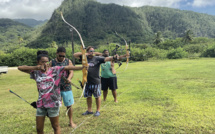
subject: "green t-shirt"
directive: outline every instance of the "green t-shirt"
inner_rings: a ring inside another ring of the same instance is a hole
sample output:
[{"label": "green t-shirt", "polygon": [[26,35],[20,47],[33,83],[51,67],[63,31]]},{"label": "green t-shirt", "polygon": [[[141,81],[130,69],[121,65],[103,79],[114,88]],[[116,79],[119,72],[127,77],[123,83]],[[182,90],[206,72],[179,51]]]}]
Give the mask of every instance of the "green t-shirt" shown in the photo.
[{"label": "green t-shirt", "polygon": [[116,75],[112,73],[111,64],[111,63],[112,62],[108,61],[102,64],[101,65],[101,77],[105,78],[116,77]]}]

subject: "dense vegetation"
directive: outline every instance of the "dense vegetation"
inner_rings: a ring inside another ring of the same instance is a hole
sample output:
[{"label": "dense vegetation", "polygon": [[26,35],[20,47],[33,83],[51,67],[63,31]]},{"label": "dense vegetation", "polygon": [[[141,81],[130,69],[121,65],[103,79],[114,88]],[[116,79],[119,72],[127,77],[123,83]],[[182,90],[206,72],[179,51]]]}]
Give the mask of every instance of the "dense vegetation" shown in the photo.
[{"label": "dense vegetation", "polygon": [[167,8],[161,7],[157,7],[143,6],[145,7],[137,8],[130,8],[133,10],[142,18],[146,18],[148,26],[152,29],[153,33],[160,31],[162,32],[164,37],[167,38],[171,38],[173,39],[179,37],[183,37],[185,31],[189,29],[193,31],[193,34],[197,37],[215,37],[215,16],[193,12],[191,11],[184,11],[177,9]]},{"label": "dense vegetation", "polygon": [[37,25],[37,27],[33,28],[26,25],[22,23],[9,19],[0,19],[0,55],[2,52],[9,53],[10,53],[17,49],[21,47],[25,47],[28,43],[34,40],[40,35],[43,28],[43,25]]},{"label": "dense vegetation", "polygon": [[13,19],[13,20],[24,24],[31,27],[36,27],[36,26],[44,24],[47,20],[42,20],[28,19]]},{"label": "dense vegetation", "polygon": [[[170,39],[165,41],[158,44],[140,44],[132,43],[130,44],[131,52],[131,56],[130,61],[144,61],[150,59],[173,59],[188,58],[211,57],[215,57],[215,39],[211,39],[204,37],[198,37],[188,43],[184,43],[182,38],[178,38],[174,40]],[[10,53],[6,53],[2,52],[0,54],[0,66],[5,65],[9,66],[28,65],[36,65],[36,53],[37,51],[42,49],[43,48],[37,49],[22,47]],[[125,45],[123,44],[115,43],[111,43],[108,45],[101,45],[95,49],[97,50],[95,51],[101,52],[105,49],[108,49],[113,55],[112,51],[116,48],[116,44],[121,45],[118,49],[120,51],[116,52],[120,55],[125,54]],[[49,53],[50,59],[54,58],[56,53],[57,46],[56,42],[54,42],[50,44],[50,48],[46,48],[46,49]],[[66,47],[67,51],[67,57],[72,60],[72,51],[71,42],[67,42],[69,43],[60,45]],[[80,45],[76,44],[75,45],[75,52],[80,52]],[[79,63],[78,59],[75,63]]]},{"label": "dense vegetation", "polygon": [[[173,39],[183,36],[185,31],[189,29],[193,31],[194,36],[199,37],[208,37],[215,38],[215,16],[204,14],[197,13],[190,11],[184,11],[176,9],[167,8],[161,7],[157,7],[145,6],[137,8],[116,5],[114,4],[103,4],[96,2],[92,0],[65,0],[59,8],[55,10],[51,18],[46,25],[43,30],[41,35],[34,41],[29,44],[28,43],[28,47],[37,48],[47,48],[49,43],[53,41],[59,43],[57,44],[67,42],[71,40],[71,33],[69,27],[61,20],[60,12],[63,12],[64,16],[66,20],[77,28],[81,34],[87,46],[91,45],[95,46],[103,44],[109,42],[115,42],[118,40],[114,34],[114,31],[116,31],[124,36],[128,40],[130,40],[135,43],[152,43],[153,38],[155,33],[159,31],[162,33],[164,38]],[[79,41],[77,34],[74,34],[75,41]]]},{"label": "dense vegetation", "polygon": [[[141,61],[151,59],[170,59],[187,58],[210,57],[215,57],[214,51],[215,45],[214,41],[215,33],[215,16],[197,13],[189,11],[183,11],[176,9],[157,7],[152,7],[146,6],[138,8],[134,8],[112,4],[103,4],[96,2],[93,0],[65,0],[59,8],[55,10],[50,20],[42,26],[36,28],[32,28],[9,19],[0,19],[0,65],[14,66],[23,65],[32,65],[36,64],[36,51],[39,49],[45,49],[49,51],[51,58],[55,57],[56,48],[59,46],[64,46],[68,49],[67,57],[71,59],[72,58],[71,49],[71,30],[62,20],[60,16],[60,12],[63,12],[65,19],[72,24],[78,29],[82,36],[86,46],[92,45],[96,47],[97,51],[101,52],[105,49],[113,50],[116,44],[120,44],[123,50],[118,52],[120,54],[125,54],[124,41],[115,35],[115,30],[129,42],[131,42],[131,61]],[[73,32],[75,44],[75,52],[80,51],[80,42],[77,33]]]},{"label": "dense vegetation", "polygon": [[26,44],[25,41],[28,40],[29,36],[27,36],[28,33],[32,31],[32,27],[31,29],[30,27],[18,22],[16,22],[10,19],[0,19],[0,50],[6,51],[6,52],[10,50],[12,48],[18,48],[25,45]]}]

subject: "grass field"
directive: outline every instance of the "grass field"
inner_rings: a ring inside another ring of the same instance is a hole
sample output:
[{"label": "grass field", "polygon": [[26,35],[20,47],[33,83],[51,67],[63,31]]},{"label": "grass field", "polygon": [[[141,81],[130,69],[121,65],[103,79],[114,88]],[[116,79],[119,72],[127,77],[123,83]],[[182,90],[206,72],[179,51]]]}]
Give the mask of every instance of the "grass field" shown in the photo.
[{"label": "grass field", "polygon": [[[101,114],[99,117],[89,116],[84,116],[80,115],[87,110],[86,101],[83,97],[79,102],[78,100],[81,94],[81,90],[73,88],[73,92],[75,97],[75,104],[73,105],[74,113],[74,121],[79,127],[75,130],[69,127],[68,126],[68,118],[65,114],[66,107],[61,107],[60,120],[61,131],[63,134],[78,133],[76,134],[85,133],[102,133],[106,134],[113,133],[121,134],[142,133],[202,133],[215,133],[215,129],[214,125],[215,121],[215,69],[215,59],[210,58],[206,59],[190,59],[140,62],[129,63],[127,70],[123,71],[125,64],[119,69],[118,80],[118,103],[114,103],[111,93],[110,91],[106,102],[102,102]],[[0,76],[0,103],[1,107],[0,112],[0,134],[14,134],[18,133],[23,134],[32,134],[36,133],[35,122],[35,114],[36,110],[26,103],[14,95],[8,92],[8,89],[10,89],[31,103],[36,100],[38,96],[36,84],[33,80],[29,79],[29,75],[15,70],[9,70],[8,74]],[[49,119],[46,118],[44,133],[53,133]],[[73,81],[74,83],[78,84],[77,78],[81,79],[82,77],[80,71],[76,71]],[[95,112],[95,100],[93,100],[93,109]]]}]

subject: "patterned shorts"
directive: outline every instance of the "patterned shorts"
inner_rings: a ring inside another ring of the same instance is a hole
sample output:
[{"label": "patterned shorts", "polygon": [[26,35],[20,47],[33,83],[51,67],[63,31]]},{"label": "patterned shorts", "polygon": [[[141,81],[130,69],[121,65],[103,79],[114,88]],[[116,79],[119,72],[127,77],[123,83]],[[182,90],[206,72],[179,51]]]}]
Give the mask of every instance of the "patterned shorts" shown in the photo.
[{"label": "patterned shorts", "polygon": [[92,93],[94,97],[97,98],[101,96],[101,85],[99,84],[97,85],[86,85],[84,93],[84,96],[85,98],[92,97]]}]

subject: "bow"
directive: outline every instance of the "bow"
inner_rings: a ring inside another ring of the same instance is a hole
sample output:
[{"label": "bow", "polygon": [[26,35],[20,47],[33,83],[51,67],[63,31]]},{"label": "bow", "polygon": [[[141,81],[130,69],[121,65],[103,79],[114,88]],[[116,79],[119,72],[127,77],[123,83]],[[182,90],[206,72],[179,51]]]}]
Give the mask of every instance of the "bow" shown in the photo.
[{"label": "bow", "polygon": [[[78,86],[71,82],[69,82],[70,84],[78,89],[80,89]],[[62,76],[61,77],[66,83],[67,81],[66,77]]]},{"label": "bow", "polygon": [[129,58],[130,50],[126,40],[122,37],[115,31],[115,34],[119,37],[124,40],[125,44],[126,54],[126,59],[127,57],[126,64],[127,64],[126,67],[124,71],[127,69],[129,61]]},{"label": "bow", "polygon": [[[61,11],[61,16],[64,22],[77,32],[78,35],[80,39],[82,46],[81,45],[82,59],[82,65],[87,66],[88,66],[88,64],[86,56],[86,49],[84,43],[80,34],[77,29],[66,21],[63,16],[62,12]],[[83,88],[85,86],[87,82],[87,78],[88,72],[86,68],[83,68],[82,71],[83,75],[82,84]]]},{"label": "bow", "polygon": [[[82,59],[82,65],[87,66],[88,66],[88,64],[86,56],[86,49],[84,43],[80,34],[77,29],[66,21],[63,16],[62,12],[61,11],[61,16],[64,22],[77,32],[78,35],[80,39],[82,46],[81,45]],[[83,89],[84,91],[87,82],[87,78],[88,72],[86,68],[84,68],[82,70],[83,76],[82,83]]]},{"label": "bow", "polygon": [[[118,50],[119,51],[123,52],[121,51],[125,49],[119,49],[120,47],[120,45],[116,44],[115,48],[114,48],[112,51],[109,46],[110,51],[111,50],[112,54],[110,55],[114,55],[113,56],[117,54]],[[114,62],[118,63],[118,67],[114,70],[117,70],[122,64],[122,62],[117,60],[117,61]],[[113,63],[113,60],[112,61]]]},{"label": "bow", "polygon": [[[82,65],[87,66],[88,66],[88,64],[86,54],[86,49],[84,43],[80,34],[77,29],[66,21],[63,16],[63,14],[61,11],[61,17],[63,21],[73,29],[75,30],[79,37],[82,45],[81,47],[82,57]],[[83,91],[80,98],[79,97],[79,102],[82,97],[85,90],[85,88],[87,81],[88,70],[85,68],[82,69],[83,77],[81,84],[83,88]],[[67,110],[66,114],[66,116],[68,112],[71,107]]]}]

